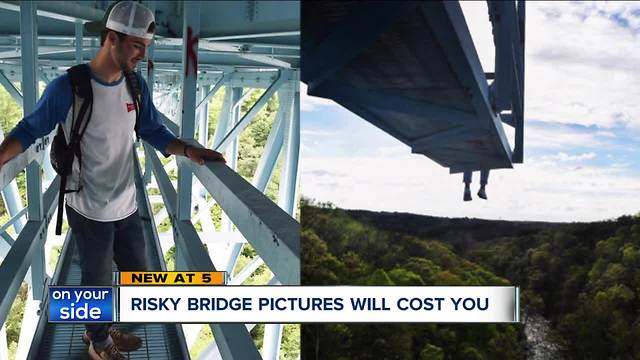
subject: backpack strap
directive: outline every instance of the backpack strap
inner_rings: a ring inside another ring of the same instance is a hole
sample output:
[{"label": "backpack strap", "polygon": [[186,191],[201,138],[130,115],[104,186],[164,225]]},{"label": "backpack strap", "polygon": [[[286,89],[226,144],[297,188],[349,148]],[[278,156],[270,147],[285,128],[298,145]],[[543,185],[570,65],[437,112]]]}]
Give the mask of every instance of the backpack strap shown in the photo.
[{"label": "backpack strap", "polygon": [[[72,149],[73,153],[78,159],[81,168],[82,160],[81,162],[80,141],[85,132],[92,114],[93,94],[91,84],[91,72],[88,64],[80,64],[72,67],[67,70],[71,83],[73,101],[71,131],[68,146]],[[79,191],[81,187],[76,190],[66,190],[67,176],[61,176],[56,227],[56,234],[61,235],[63,207],[65,194],[72,192]],[[77,115],[75,113],[75,106],[76,98],[84,99],[83,100]],[[74,159],[69,159],[72,163]]]},{"label": "backpack strap", "polygon": [[139,130],[139,121],[142,98],[140,88],[140,84],[137,75],[132,71],[124,71],[125,81],[126,79],[127,86],[133,99],[136,113],[136,119],[134,128],[136,133],[136,138],[139,139],[138,128]]},{"label": "backpack strap", "polygon": [[[72,67],[67,70],[71,81],[74,98],[76,97],[84,99],[77,117],[72,119],[72,133],[70,137],[70,144],[76,142],[78,145],[91,117],[93,97],[91,82],[91,70],[87,64],[81,64]],[[84,122],[84,127],[82,127],[85,116],[87,110],[89,110],[89,115]]]},{"label": "backpack strap", "polygon": [[81,98],[85,98],[92,99],[93,97],[92,89],[90,79],[91,81],[91,71],[88,64],[80,64],[72,67],[67,70],[71,81],[72,86],[72,90],[75,95]]}]

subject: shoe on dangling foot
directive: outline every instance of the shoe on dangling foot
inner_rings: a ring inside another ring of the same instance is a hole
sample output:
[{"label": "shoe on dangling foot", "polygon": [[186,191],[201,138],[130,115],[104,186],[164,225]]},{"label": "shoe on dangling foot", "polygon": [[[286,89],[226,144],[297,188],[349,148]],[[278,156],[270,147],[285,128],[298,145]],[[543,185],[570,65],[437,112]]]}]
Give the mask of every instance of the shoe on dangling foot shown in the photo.
[{"label": "shoe on dangling foot", "polygon": [[472,199],[470,188],[467,185],[464,190],[464,195],[463,200],[466,201],[471,201]]},{"label": "shoe on dangling foot", "polygon": [[487,200],[488,199],[486,193],[485,188],[486,187],[482,186],[481,187],[479,190],[477,195],[481,198],[485,200]]}]

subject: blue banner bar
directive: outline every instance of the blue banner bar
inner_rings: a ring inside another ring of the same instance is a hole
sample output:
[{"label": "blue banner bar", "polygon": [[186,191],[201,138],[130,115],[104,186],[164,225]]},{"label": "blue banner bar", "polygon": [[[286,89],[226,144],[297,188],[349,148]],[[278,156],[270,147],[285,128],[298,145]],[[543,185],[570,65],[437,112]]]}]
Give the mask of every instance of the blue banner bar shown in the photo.
[{"label": "blue banner bar", "polygon": [[49,289],[49,322],[88,323],[113,322],[114,318],[114,314],[113,310],[114,290],[112,287],[63,287],[51,286]]}]

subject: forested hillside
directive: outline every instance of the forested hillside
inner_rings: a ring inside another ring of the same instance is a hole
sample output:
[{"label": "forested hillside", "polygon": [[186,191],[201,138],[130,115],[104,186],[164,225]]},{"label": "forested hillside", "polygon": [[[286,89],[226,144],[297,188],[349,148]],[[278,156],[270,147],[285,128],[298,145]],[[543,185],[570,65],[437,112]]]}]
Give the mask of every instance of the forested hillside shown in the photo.
[{"label": "forested hillside", "polygon": [[[482,267],[455,254],[451,246],[432,239],[424,239],[407,234],[379,230],[372,226],[354,219],[345,210],[316,207],[305,204],[301,208],[302,232],[302,284],[432,285],[508,285],[509,281],[499,277]],[[522,359],[525,353],[524,337],[522,326],[486,324],[461,325],[407,324],[389,325],[385,324],[361,325],[328,324],[324,325],[304,325],[302,330],[303,342],[302,353],[305,359]]]},{"label": "forested hillside", "polygon": [[[349,211],[305,203],[302,208],[303,244],[303,283],[308,284],[379,284],[474,285],[512,284],[521,286],[523,313],[540,315],[550,320],[552,330],[547,339],[557,345],[561,356],[572,359],[640,358],[640,345],[633,341],[640,335],[640,299],[640,218],[628,216],[609,221],[589,223],[561,224],[437,218],[408,214]],[[345,325],[303,326],[303,353],[306,359],[356,358],[435,359],[494,359],[525,358],[530,350],[524,337],[522,325],[430,325]]]}]

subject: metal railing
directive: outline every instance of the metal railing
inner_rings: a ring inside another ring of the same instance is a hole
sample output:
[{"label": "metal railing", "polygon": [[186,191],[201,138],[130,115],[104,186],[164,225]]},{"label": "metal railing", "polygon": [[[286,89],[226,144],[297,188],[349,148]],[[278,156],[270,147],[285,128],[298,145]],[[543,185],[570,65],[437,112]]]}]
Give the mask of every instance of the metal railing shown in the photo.
[{"label": "metal railing", "polygon": [[523,163],[524,122],[524,49],[525,15],[525,1],[487,1],[490,18],[493,28],[493,35],[495,47],[495,73],[490,76],[494,80],[490,87],[491,100],[495,111],[500,115],[502,122],[515,128],[515,135],[512,159],[513,163]]}]

